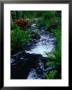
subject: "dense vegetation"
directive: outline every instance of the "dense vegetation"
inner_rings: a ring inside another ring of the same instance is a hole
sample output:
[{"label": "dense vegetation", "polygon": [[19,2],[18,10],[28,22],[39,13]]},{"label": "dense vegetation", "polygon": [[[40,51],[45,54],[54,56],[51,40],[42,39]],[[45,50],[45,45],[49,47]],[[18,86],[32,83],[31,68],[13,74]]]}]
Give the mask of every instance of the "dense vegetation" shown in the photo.
[{"label": "dense vegetation", "polygon": [[[11,53],[13,54],[25,48],[23,47],[25,46],[29,43],[34,39],[38,37],[35,37],[39,35],[39,30],[43,25],[45,29],[45,30],[52,33],[56,36],[57,41],[57,45],[55,50],[53,51],[55,52],[47,53],[46,54],[48,57],[48,62],[45,64],[48,66],[54,66],[55,68],[56,69],[52,70],[49,72],[45,74],[45,78],[48,79],[54,79],[61,78],[61,12],[59,11],[11,11]],[[30,27],[33,23],[36,23],[36,32],[34,33],[32,33],[32,31]],[[21,21],[16,21],[19,20]]]}]

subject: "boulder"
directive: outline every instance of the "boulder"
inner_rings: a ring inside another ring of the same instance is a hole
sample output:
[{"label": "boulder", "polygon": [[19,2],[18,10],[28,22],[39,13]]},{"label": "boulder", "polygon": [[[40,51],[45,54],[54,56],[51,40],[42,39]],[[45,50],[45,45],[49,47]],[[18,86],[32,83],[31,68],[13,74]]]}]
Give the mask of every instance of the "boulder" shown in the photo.
[{"label": "boulder", "polygon": [[11,64],[11,79],[26,79],[29,73],[32,68],[36,68],[39,61],[39,59],[44,58],[44,61],[47,59],[43,57],[39,54],[29,54],[24,52],[20,52],[16,54],[11,57],[11,59],[13,62]]},{"label": "boulder", "polygon": [[38,33],[34,32],[32,32],[31,35],[32,39],[40,39],[40,35]]}]

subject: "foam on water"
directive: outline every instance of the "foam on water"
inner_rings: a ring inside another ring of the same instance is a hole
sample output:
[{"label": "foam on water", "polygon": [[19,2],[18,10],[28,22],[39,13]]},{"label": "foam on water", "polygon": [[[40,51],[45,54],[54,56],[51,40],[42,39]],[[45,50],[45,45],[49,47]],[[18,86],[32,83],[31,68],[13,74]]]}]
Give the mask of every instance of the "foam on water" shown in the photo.
[{"label": "foam on water", "polygon": [[48,56],[44,53],[48,53],[51,52],[54,48],[55,47],[53,43],[54,43],[55,39],[54,37],[52,38],[48,35],[41,35],[41,37],[37,44],[36,43],[35,47],[28,51],[27,49],[26,52],[27,53],[34,54],[32,53],[36,54],[40,54],[44,57],[46,57]]},{"label": "foam on water", "polygon": [[29,73],[28,77],[26,78],[29,79],[42,79],[38,77],[35,69],[32,69]]}]

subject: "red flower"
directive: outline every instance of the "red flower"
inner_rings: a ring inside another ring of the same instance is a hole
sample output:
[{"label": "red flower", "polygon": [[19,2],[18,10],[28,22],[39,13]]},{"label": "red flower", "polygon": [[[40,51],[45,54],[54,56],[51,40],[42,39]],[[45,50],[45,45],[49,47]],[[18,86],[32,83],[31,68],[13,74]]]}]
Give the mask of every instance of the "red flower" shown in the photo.
[{"label": "red flower", "polygon": [[27,27],[29,23],[28,22],[27,20],[22,19],[18,19],[17,21],[16,19],[16,24],[21,27]]}]

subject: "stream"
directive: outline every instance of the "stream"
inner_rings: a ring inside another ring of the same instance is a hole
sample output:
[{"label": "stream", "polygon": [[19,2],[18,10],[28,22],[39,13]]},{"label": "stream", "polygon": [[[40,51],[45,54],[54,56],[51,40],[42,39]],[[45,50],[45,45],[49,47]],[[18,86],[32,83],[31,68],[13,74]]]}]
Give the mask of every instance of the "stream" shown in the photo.
[{"label": "stream", "polygon": [[48,55],[47,57],[46,53],[53,52],[55,50],[56,44],[56,37],[51,33],[47,32],[43,29],[40,29],[40,34],[39,32],[40,37],[41,38],[37,40],[36,43],[31,43],[31,47],[30,45],[29,49],[27,49],[24,51],[19,52],[11,56],[11,79],[45,79],[44,75],[48,72],[54,68],[56,67],[53,66],[47,67],[46,64],[48,61]]}]

